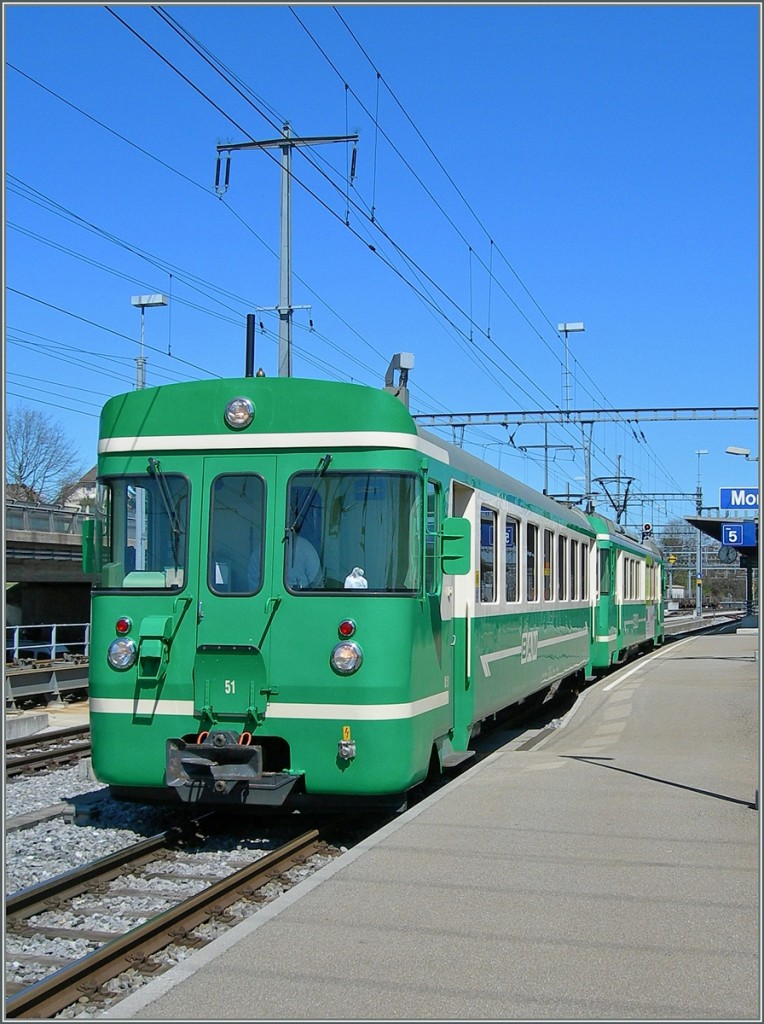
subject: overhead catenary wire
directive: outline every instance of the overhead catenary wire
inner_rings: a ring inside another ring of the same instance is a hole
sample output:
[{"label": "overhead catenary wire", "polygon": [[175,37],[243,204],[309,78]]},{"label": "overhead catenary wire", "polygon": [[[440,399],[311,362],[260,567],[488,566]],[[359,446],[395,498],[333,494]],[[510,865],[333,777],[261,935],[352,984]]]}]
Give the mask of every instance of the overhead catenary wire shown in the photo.
[{"label": "overhead catenary wire", "polygon": [[[209,195],[213,194],[210,189],[159,158],[146,149],[91,115],[21,70],[10,65],[31,82],[114,136],[177,175],[189,183]],[[316,292],[298,273],[294,277],[317,298],[364,344],[370,347],[381,360],[385,358],[365,337],[334,309],[330,303]],[[278,258],[278,254],[241,216],[224,198],[223,205],[258,241],[274,258]],[[104,232],[105,237],[115,238]],[[141,252],[136,246],[133,251]]]},{"label": "overhead catenary wire", "polygon": [[[73,312],[35,296],[12,287],[6,287],[8,291],[52,309],[97,328],[135,344],[141,344],[138,340],[121,332],[97,323],[89,318]],[[201,372],[208,373],[219,378],[221,376],[190,361],[179,357],[175,357],[179,363],[193,368]],[[144,347],[164,355],[163,350],[144,342]]]},{"label": "overhead catenary wire", "polygon": [[[443,289],[420,267],[411,258],[390,236],[386,231],[381,232],[387,240],[408,263],[417,267],[419,273],[426,277],[435,289],[465,317],[465,319],[469,319],[467,314],[451,297],[447,292]],[[292,171],[292,178],[299,184],[317,201],[323,206],[330,215],[341,221],[342,219],[321,197]],[[313,159],[311,154],[307,153],[303,148],[298,148],[299,155],[323,175],[332,187],[337,188],[336,184],[329,179],[328,177],[318,166]],[[190,45],[194,45],[185,33],[180,28],[176,20],[172,18],[172,26]],[[250,134],[243,130],[233,118],[228,119],[248,137],[251,141],[255,141]],[[142,36],[133,29],[131,29],[134,35],[146,43],[152,51],[156,52],[155,48],[145,40],[144,41]],[[170,21],[162,10],[163,9],[154,7],[154,10],[170,23]],[[264,150],[265,154],[270,157],[273,161],[279,163],[278,158],[267,150]],[[379,229],[379,219],[369,216],[369,220]],[[405,278],[388,260],[388,265],[398,273],[401,278],[408,283]],[[221,77],[226,77],[216,64],[211,64]],[[171,62],[167,58],[161,57],[167,65],[176,70]],[[256,104],[252,104],[254,109],[262,116],[266,116],[258,107]],[[271,119],[266,117],[270,124],[278,130],[279,126],[272,122]],[[205,95],[202,90],[195,87],[197,92],[204,97]],[[525,374],[531,384],[536,384],[529,375]],[[213,102],[213,105],[218,111],[222,111],[218,104]],[[178,72],[185,81],[188,77],[178,70]],[[373,246],[368,247],[378,255],[378,250]],[[241,91],[237,86],[236,91],[243,96]],[[363,211],[355,204],[354,204],[361,214]],[[521,372],[523,372],[516,364],[512,364]],[[353,233],[358,234],[354,229],[350,228]],[[208,57],[205,57],[208,63],[211,63]],[[550,402],[549,396],[543,395]],[[246,101],[252,103],[245,95]]]},{"label": "overhead catenary wire", "polygon": [[[373,70],[378,81],[381,81],[403,114],[481,229],[489,242],[489,258],[488,273],[489,287],[494,278],[492,266],[494,248],[495,248],[550,327],[555,331],[555,337],[559,336],[552,322],[520,277],[512,265],[496,244],[494,238],[421,131],[396,94],[345,19],[337,8],[332,8]],[[291,10],[309,36],[337,74],[341,73],[298,16]],[[466,237],[457,227],[429,190],[426,190],[435,203],[463,241],[468,244]],[[407,164],[408,169],[421,181],[411,167]],[[400,151],[393,146],[394,151],[401,157]]]},{"label": "overhead catenary wire", "polygon": [[[432,307],[433,311],[437,311],[440,316],[440,311],[436,303],[432,303]],[[450,326],[455,330],[455,333],[460,332],[460,329],[453,322]],[[473,320],[472,319],[472,309],[470,309],[469,321]],[[472,335],[473,331],[472,325],[470,323],[470,335]],[[461,333],[465,338],[465,340],[469,340],[466,335],[465,336],[462,331]],[[491,258],[492,260],[493,245],[491,247]],[[488,330],[490,331],[490,318],[489,321],[489,326]],[[489,276],[489,280],[493,279]]]},{"label": "overhead catenary wire", "polygon": [[[93,226],[91,225],[90,225],[91,227]],[[112,237],[113,237],[113,236],[112,235]]]},{"label": "overhead catenary wire", "polygon": [[[489,290],[495,278],[492,267],[494,240],[428,143],[421,132],[386,82],[386,87],[404,114],[476,220],[489,239],[489,253],[490,265],[486,268],[488,272]],[[389,138],[386,132],[381,132],[412,174],[424,189],[466,245],[473,251],[466,238],[420,178]],[[292,8],[292,13],[337,75],[342,78],[341,72]],[[552,351],[550,346],[499,281],[497,282],[505,295],[548,349]],[[498,251],[507,265],[541,313],[548,324],[554,331],[554,326],[520,278],[510,263],[497,247]],[[378,81],[384,81],[378,69],[338,11],[334,9],[373,68]],[[355,92],[352,93],[369,117],[369,112]],[[376,115],[373,119],[376,131],[381,130]],[[486,339],[491,340],[489,319],[489,326],[485,333]],[[473,318],[470,313],[470,332],[472,333]],[[559,334],[555,331],[555,336],[559,341]],[[485,263],[478,257],[485,269]],[[561,360],[556,356],[561,365]]]},{"label": "overhead catenary wire", "polygon": [[[170,20],[162,9],[154,6],[153,10],[157,13],[161,15],[168,24],[172,23],[172,26],[189,44],[189,45],[193,45],[189,37],[189,34],[185,33],[179,26],[176,20],[172,18],[172,22]],[[341,219],[337,213],[333,210],[316,194],[314,190],[310,189],[306,184],[299,179],[292,173],[292,177],[300,183],[306,190],[311,195],[320,203],[325,207],[330,214],[338,219]],[[400,274],[400,271],[392,265],[389,260],[385,261],[383,260],[394,272],[398,273],[402,280],[406,281],[416,294],[423,298],[422,292],[411,284],[411,282],[408,282],[404,275]],[[458,304],[433,281],[429,276],[425,274],[425,275],[431,282],[436,289],[442,293],[444,297],[454,305],[464,315],[464,311],[459,308]],[[402,254],[409,264],[412,264],[411,258],[407,254],[403,253],[403,250],[391,239],[389,235],[385,232],[385,236],[392,245]],[[533,386],[538,387],[534,379],[524,372],[514,361],[510,360],[515,368],[526,377]],[[320,170],[315,163],[311,158],[301,147],[298,151],[302,157],[309,162],[320,171]],[[208,57],[205,57],[208,63],[210,63],[221,76],[225,78],[225,76],[220,70],[220,68],[211,62]],[[539,387],[538,389],[542,394],[547,401],[548,402],[552,402],[548,395],[547,396]],[[259,110],[257,105],[253,104],[253,107],[263,116],[265,116],[261,110]],[[379,255],[378,249],[374,246],[370,246],[372,251]],[[165,58],[163,58],[170,68],[175,66]],[[138,32],[137,34],[134,30],[131,30],[139,39],[143,39]],[[523,391],[529,398],[531,397],[527,390],[523,389]],[[267,155],[271,156],[271,158],[275,160],[276,158],[266,150]],[[424,275],[424,272],[421,267],[416,268]],[[237,87],[236,91],[242,96],[241,90]],[[472,325],[473,322],[471,317],[469,317],[470,324]],[[497,345],[497,349],[500,353],[502,351]],[[156,49],[148,44],[151,50]],[[204,95],[201,90],[197,90],[200,94]],[[213,104],[216,106],[216,109],[220,109],[217,104]],[[379,118],[375,119],[375,123],[378,123],[378,119]],[[378,226],[378,221],[373,222]],[[442,310],[440,314],[445,315]],[[334,185],[335,184],[330,181],[330,184]],[[490,361],[495,364],[495,360]],[[193,47],[198,51],[199,52],[197,47]],[[181,77],[187,77],[181,74]],[[453,326],[457,329],[455,323]],[[232,118],[232,123],[234,123]],[[252,136],[247,136],[250,138]],[[523,315],[521,310],[521,315]],[[488,340],[493,340],[489,338]],[[298,21],[300,20],[298,17]],[[453,323],[452,321],[449,322]]]},{"label": "overhead catenary wire", "polygon": [[[44,201],[42,205],[86,228],[127,249],[160,269],[164,269],[169,266],[166,262],[138,247],[86,221],[78,215],[56,203],[48,197],[36,190],[33,190],[36,200]],[[75,258],[80,259],[109,273],[113,273],[142,287],[153,288],[152,284],[147,284],[132,276],[116,270],[71,249],[12,223],[10,226],[35,239]],[[384,358],[380,352],[368,343],[369,342],[307,284],[298,276],[299,280],[350,330],[365,344],[369,346],[380,359]],[[373,377],[374,371],[367,364],[363,364],[355,355],[336,345],[321,332],[314,332],[320,338],[343,355],[345,359],[349,359],[368,371]],[[184,299],[175,299],[188,306],[231,323],[240,323],[237,319],[227,317]],[[193,287],[199,287],[194,283],[201,279],[176,267],[176,272]],[[209,289],[214,289],[231,296],[246,307],[247,301],[242,297],[238,297],[229,291],[217,288],[210,282],[205,282]],[[23,190],[24,183],[11,176],[13,180],[11,187],[25,198],[29,198]],[[312,361],[311,365],[324,366],[329,365]],[[235,308],[224,303],[225,308],[229,308],[233,312]],[[302,354],[304,350],[297,348],[298,353]],[[210,297],[208,291],[204,290],[204,294]],[[173,275],[170,271],[171,280]],[[302,326],[297,324],[298,329]]]},{"label": "overhead catenary wire", "polygon": [[[338,9],[333,7],[334,11],[367,61],[374,71],[378,82],[381,80],[407,120],[419,137],[489,241],[490,249],[490,258],[488,271],[489,289],[489,308],[490,306],[490,287],[493,281],[492,262],[494,239],[463,193],[403,105],[387,81],[383,78],[376,65],[367,52]],[[533,303],[549,325],[554,331],[554,325],[501,250],[497,246],[497,251]],[[612,407],[602,392],[597,388],[602,398]],[[596,388],[597,386],[587,371],[586,375]],[[642,432],[642,441],[650,448],[646,438]],[[490,312],[487,334],[490,337]],[[659,456],[653,451],[654,458],[660,462]],[[461,238],[465,240],[464,234],[458,232]],[[661,463],[663,469],[669,473],[665,466]],[[453,222],[447,217],[453,227]],[[586,392],[593,398],[592,393]]]}]

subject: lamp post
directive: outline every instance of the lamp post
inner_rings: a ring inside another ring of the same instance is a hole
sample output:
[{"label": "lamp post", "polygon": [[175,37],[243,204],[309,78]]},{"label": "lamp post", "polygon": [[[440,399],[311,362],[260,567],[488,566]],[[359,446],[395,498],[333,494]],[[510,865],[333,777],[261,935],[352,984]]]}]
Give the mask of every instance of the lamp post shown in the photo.
[{"label": "lamp post", "polygon": [[[745,559],[744,564],[746,575],[746,592],[745,607],[746,615],[751,615],[753,608],[753,566],[750,559]],[[725,450],[726,453],[734,455],[743,456],[747,461],[758,462],[758,456],[751,456],[750,449],[734,446],[728,446]]]},{"label": "lamp post", "polygon": [[751,449],[733,446],[728,446],[725,450],[726,453],[734,455],[744,456],[747,461],[758,461],[758,456],[752,456],[750,450]]},{"label": "lamp post", "polygon": [[[140,354],[136,359],[136,389],[145,389],[145,366],[146,360],[144,356],[145,313],[145,307],[165,306],[169,303],[165,294],[155,293],[154,294],[133,296],[130,303],[141,310],[140,329]],[[146,524],[143,492],[136,487],[135,530],[135,541],[136,563],[135,568],[139,570],[145,568],[146,535]]]},{"label": "lamp post", "polygon": [[581,332],[585,331],[585,326],[583,322],[566,322],[558,324],[558,330],[564,334],[565,342],[564,386],[564,405],[566,413],[570,413],[570,385],[569,362],[568,333]]},{"label": "lamp post", "polygon": [[131,299],[131,304],[141,309],[140,332],[140,354],[136,359],[136,389],[145,388],[145,365],[146,361],[144,354],[145,312],[145,307],[164,306],[168,305],[168,299],[164,294],[156,293],[155,294],[134,296]]},{"label": "lamp post", "polygon": [[[695,618],[702,618],[702,534],[699,528],[697,534],[696,565],[696,599]],[[698,516],[702,515],[701,459],[702,456],[709,453],[708,450],[696,450],[696,454],[698,459],[698,468],[696,502],[696,509]]]}]

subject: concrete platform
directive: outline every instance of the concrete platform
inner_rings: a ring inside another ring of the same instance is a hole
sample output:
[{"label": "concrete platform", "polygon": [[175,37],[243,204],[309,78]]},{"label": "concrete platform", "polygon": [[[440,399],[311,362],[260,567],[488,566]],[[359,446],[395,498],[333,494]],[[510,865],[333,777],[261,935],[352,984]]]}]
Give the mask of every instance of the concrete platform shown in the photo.
[{"label": "concrete platform", "polygon": [[18,711],[6,709],[4,715],[6,740],[30,736],[35,734],[55,731],[76,726],[89,724],[89,704],[87,700],[53,703],[48,704],[42,709],[38,708]]},{"label": "concrete platform", "polygon": [[49,717],[47,713],[34,712],[12,711],[5,709],[5,736],[6,740],[26,738],[49,728]]},{"label": "concrete platform", "polygon": [[759,686],[756,635],[734,632],[685,638],[619,670],[585,692],[561,726],[531,749],[498,750],[439,793],[129,998],[106,1015],[118,1019],[223,1020],[511,1020],[761,1020],[759,944]]}]

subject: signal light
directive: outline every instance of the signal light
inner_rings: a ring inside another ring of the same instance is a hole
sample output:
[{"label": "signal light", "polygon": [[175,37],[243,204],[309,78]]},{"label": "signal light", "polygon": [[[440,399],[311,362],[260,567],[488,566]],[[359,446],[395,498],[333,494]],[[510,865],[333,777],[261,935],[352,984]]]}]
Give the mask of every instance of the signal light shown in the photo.
[{"label": "signal light", "polygon": [[353,636],[356,630],[356,624],[351,620],[344,620],[339,624],[338,631],[339,636],[343,638],[348,638]]},{"label": "signal light", "polygon": [[120,617],[115,624],[115,629],[117,633],[122,635],[126,634],[130,631],[132,624],[130,619],[126,617]]}]

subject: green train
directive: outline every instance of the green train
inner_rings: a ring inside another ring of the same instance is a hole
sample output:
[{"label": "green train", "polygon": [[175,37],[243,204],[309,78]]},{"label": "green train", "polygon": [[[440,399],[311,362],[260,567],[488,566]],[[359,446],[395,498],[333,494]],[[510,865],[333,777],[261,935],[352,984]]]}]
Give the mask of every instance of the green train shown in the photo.
[{"label": "green train", "polygon": [[662,643],[664,637],[663,614],[663,596],[665,592],[665,568],[660,548],[648,536],[639,541],[629,535],[619,526],[603,516],[594,514],[588,517],[596,532],[597,566],[598,577],[594,599],[594,614],[590,671],[603,670],[622,663],[630,655]]},{"label": "green train", "polygon": [[83,567],[93,577],[90,704],[93,769],[119,799],[175,799],[189,804],[276,808],[403,808],[412,786],[471,757],[470,740],[500,710],[622,660],[630,649],[662,643],[662,565],[657,547],[630,540],[612,523],[558,503],[419,427],[392,388],[250,375],[136,390],[108,400],[101,414],[98,456],[98,512],[83,536]]}]

